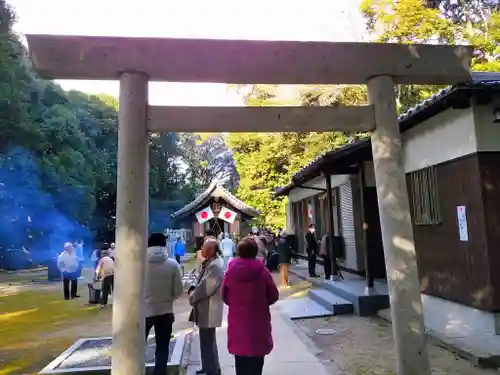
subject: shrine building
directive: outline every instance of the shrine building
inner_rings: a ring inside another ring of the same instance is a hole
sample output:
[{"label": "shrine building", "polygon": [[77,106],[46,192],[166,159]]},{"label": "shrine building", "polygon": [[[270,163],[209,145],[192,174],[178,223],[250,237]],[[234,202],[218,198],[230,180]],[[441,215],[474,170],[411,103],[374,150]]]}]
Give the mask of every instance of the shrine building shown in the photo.
[{"label": "shrine building", "polygon": [[212,230],[217,237],[220,233],[229,233],[234,236],[241,236],[249,233],[252,226],[249,221],[261,213],[258,211],[237,198],[222,186],[218,180],[214,180],[206,190],[199,195],[191,202],[181,209],[172,214],[172,218],[177,221],[184,221],[190,218],[193,237],[200,237],[205,235],[207,230]]}]

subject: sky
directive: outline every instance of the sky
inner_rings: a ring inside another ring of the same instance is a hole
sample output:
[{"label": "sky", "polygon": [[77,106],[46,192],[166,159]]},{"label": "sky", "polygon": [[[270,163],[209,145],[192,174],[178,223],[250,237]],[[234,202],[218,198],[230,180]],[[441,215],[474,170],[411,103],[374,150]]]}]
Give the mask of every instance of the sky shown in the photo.
[{"label": "sky", "polygon": [[[232,0],[89,0],[9,0],[15,9],[18,20],[15,30],[22,34],[50,34],[112,36],[229,39],[319,41],[360,41],[364,35],[363,21],[358,10],[360,0],[310,0],[306,2],[298,0],[254,0],[250,1]],[[243,105],[241,96],[224,84],[160,83],[149,83],[150,105],[233,106]],[[74,89],[93,94],[104,93],[118,97],[118,83],[111,81],[68,81],[57,81],[65,90]]]}]

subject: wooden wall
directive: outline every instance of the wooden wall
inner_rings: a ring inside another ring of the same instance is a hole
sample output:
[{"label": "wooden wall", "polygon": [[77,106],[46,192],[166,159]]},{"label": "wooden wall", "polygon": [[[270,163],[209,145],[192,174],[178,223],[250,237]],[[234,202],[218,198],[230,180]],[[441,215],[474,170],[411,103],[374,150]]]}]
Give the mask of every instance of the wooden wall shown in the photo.
[{"label": "wooden wall", "polygon": [[490,276],[490,280],[491,292],[488,294],[491,299],[491,310],[500,311],[500,153],[495,153],[479,153],[479,164],[481,180],[481,187],[484,212],[488,258],[488,272]]},{"label": "wooden wall", "polygon": [[[498,289],[498,282],[490,271],[500,266],[500,256],[488,258],[494,248],[489,251],[487,232],[485,224],[485,214],[490,214],[491,209],[483,210],[483,182],[487,177],[498,187],[500,183],[499,167],[493,172],[498,163],[486,157],[480,169],[480,157],[475,154],[436,165],[441,223],[431,225],[413,225],[419,272],[422,290],[424,293],[489,311],[500,310],[500,300],[495,297],[494,289]],[[468,230],[468,241],[460,241],[457,216],[457,206],[466,206]],[[487,201],[499,203],[498,189],[492,189]],[[489,239],[498,243],[498,231]],[[498,207],[493,215],[499,219]],[[412,200],[412,191],[409,187],[410,203]],[[410,187],[410,178],[406,179]],[[493,219],[487,221],[493,223]]]}]

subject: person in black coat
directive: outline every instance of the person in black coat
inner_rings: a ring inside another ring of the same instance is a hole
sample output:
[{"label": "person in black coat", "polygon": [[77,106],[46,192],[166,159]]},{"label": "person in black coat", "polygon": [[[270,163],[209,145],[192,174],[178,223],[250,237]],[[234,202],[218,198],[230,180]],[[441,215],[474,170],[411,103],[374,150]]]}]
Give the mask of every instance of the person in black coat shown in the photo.
[{"label": "person in black coat", "polygon": [[331,265],[332,258],[330,240],[330,235],[331,234],[327,233],[322,237],[320,244],[320,246],[319,255],[323,258],[323,262],[325,277],[326,280],[329,280],[332,273],[332,263]]},{"label": "person in black coat", "polygon": [[318,277],[315,271],[316,267],[316,263],[318,248],[318,241],[316,237],[315,230],[315,225],[310,223],[309,229],[305,236],[306,244],[306,250],[308,257],[308,269],[310,277]]},{"label": "person in black coat", "polygon": [[292,254],[292,247],[289,238],[283,230],[280,234],[278,241],[277,249],[280,271],[281,287],[286,288],[290,286],[288,275],[289,271],[289,267]]}]

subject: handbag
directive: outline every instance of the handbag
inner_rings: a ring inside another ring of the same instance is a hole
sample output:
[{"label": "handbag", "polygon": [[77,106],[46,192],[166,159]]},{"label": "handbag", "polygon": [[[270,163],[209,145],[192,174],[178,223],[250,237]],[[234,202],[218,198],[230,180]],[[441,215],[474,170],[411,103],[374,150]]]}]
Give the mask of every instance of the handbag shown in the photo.
[{"label": "handbag", "polygon": [[[188,295],[193,292],[195,288],[199,285],[212,259],[208,259],[203,261],[201,269],[195,284],[190,286],[188,290]],[[189,315],[188,320],[190,322],[195,322],[196,324],[196,316],[194,307],[193,306]]]},{"label": "handbag", "polygon": [[195,323],[196,321],[195,322],[195,317],[194,308],[192,308],[188,318],[188,322],[190,322]]}]

